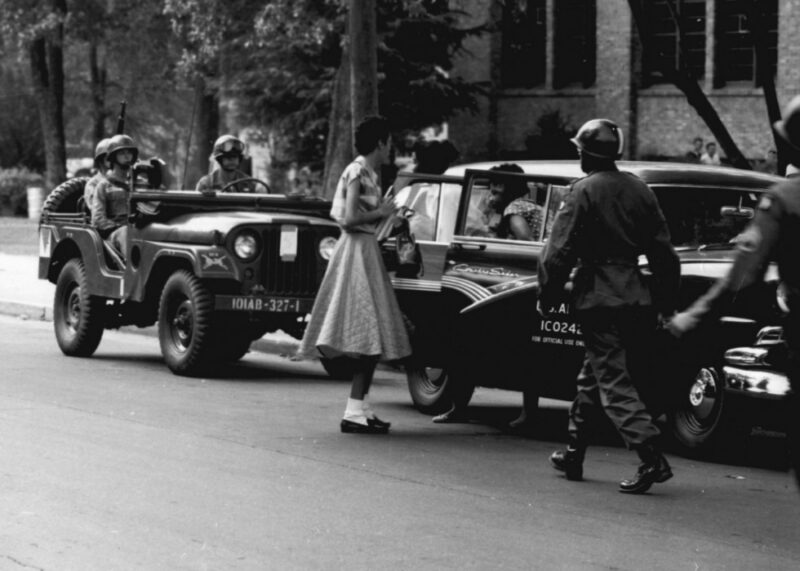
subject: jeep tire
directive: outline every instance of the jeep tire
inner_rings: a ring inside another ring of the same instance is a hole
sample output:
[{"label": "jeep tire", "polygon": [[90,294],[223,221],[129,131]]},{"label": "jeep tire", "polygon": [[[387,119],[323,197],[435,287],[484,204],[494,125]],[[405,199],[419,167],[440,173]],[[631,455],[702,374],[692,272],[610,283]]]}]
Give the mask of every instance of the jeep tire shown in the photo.
[{"label": "jeep tire", "polygon": [[59,274],[56,284],[53,309],[53,324],[58,345],[64,354],[71,356],[89,357],[95,352],[101,340],[104,331],[103,316],[105,298],[90,295],[87,291],[87,279],[84,265],[80,259],[75,258],[68,261]]},{"label": "jeep tire", "polygon": [[189,271],[179,270],[172,274],[167,280],[162,291],[159,307],[158,324],[159,341],[163,358],[171,371],[176,375],[196,376],[207,371],[206,367],[216,353],[213,349],[213,297],[203,283]]},{"label": "jeep tire", "polygon": [[89,179],[85,177],[79,177],[77,178],[69,179],[58,186],[48,195],[43,204],[42,209],[43,212],[79,212],[78,202],[83,195],[86,183]]}]

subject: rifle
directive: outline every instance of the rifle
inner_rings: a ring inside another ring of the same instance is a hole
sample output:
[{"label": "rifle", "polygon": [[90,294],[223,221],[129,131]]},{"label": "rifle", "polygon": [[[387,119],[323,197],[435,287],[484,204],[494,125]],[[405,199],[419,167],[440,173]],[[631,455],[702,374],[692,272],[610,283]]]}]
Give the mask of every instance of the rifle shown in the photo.
[{"label": "rifle", "polygon": [[126,109],[127,102],[124,100],[120,102],[120,110],[118,115],[117,120],[116,134],[124,134],[125,123]]}]

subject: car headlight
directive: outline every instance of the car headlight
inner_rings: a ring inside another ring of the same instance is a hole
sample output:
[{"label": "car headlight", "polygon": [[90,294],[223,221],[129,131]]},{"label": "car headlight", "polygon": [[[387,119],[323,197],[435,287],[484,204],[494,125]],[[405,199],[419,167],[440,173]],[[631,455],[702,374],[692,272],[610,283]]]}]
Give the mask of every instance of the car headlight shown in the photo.
[{"label": "car headlight", "polygon": [[260,249],[258,236],[253,231],[243,231],[234,239],[234,252],[237,257],[245,261],[249,261],[255,258],[258,254]]},{"label": "car headlight", "polygon": [[321,257],[326,260],[329,260],[333,254],[334,249],[337,243],[337,238],[329,236],[320,240],[318,249]]}]

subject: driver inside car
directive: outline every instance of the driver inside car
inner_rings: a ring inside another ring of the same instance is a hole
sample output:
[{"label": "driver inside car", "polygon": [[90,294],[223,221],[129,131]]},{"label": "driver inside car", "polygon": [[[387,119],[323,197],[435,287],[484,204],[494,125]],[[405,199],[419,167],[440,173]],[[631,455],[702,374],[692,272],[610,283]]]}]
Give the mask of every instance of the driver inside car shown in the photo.
[{"label": "driver inside car", "polygon": [[212,155],[217,164],[213,172],[202,177],[196,185],[196,190],[204,194],[212,194],[216,191],[236,192],[249,193],[256,192],[255,185],[246,173],[238,169],[244,159],[245,144],[235,136],[227,134],[218,138],[213,146]]}]

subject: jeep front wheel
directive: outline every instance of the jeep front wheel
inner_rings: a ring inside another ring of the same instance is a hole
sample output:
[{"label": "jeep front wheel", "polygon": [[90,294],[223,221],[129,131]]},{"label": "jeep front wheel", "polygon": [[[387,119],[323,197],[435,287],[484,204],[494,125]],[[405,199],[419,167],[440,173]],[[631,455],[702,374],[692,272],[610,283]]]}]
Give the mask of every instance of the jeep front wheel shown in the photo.
[{"label": "jeep front wheel", "polygon": [[449,410],[454,406],[460,407],[468,405],[474,391],[475,386],[465,378],[455,378],[451,370],[444,368],[429,367],[411,363],[406,368],[409,391],[415,407],[423,413],[432,414],[439,414]]},{"label": "jeep front wheel", "polygon": [[211,355],[215,354],[211,346],[213,342],[212,328],[213,314],[213,297],[199,279],[188,271],[182,270],[174,273],[169,277],[162,291],[159,308],[158,328],[161,351],[167,365],[174,374],[191,376],[200,374],[208,363]]},{"label": "jeep front wheel", "polygon": [[57,280],[54,298],[53,319],[55,333],[58,345],[65,355],[87,357],[92,355],[98,347],[104,331],[103,318],[104,298],[90,295],[87,291],[87,279],[85,269],[81,259],[71,259],[62,269]]}]

